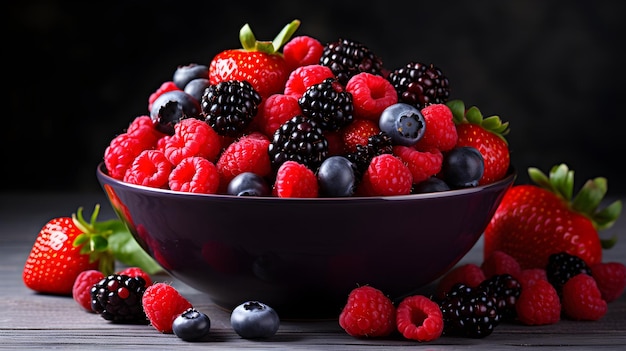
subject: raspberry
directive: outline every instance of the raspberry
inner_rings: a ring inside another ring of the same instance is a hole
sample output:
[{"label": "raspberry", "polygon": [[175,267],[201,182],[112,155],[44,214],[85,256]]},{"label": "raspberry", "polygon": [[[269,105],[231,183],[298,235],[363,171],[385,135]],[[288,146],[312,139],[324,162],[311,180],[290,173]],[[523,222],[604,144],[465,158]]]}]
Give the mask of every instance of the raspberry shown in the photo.
[{"label": "raspberry", "polygon": [[186,158],[192,156],[204,157],[210,161],[214,162],[221,149],[221,142],[217,133],[206,122],[193,118],[188,118],[181,121],[175,125],[175,134],[166,140],[164,153],[173,165],[176,165]]},{"label": "raspberry", "polygon": [[149,274],[139,267],[126,267],[126,268],[116,273],[120,275],[125,275],[131,277],[140,277],[144,279],[146,288],[147,287],[151,285],[152,285],[152,280]]},{"label": "raspberry", "polygon": [[312,64],[314,65],[301,66],[292,71],[285,85],[284,92],[285,95],[294,95],[298,98],[300,98],[308,88],[323,81],[328,78],[334,78],[334,75],[329,67],[324,66],[317,64]]},{"label": "raspberry", "polygon": [[294,161],[286,161],[278,168],[273,190],[273,195],[286,198],[313,198],[318,197],[318,190],[317,178],[314,172],[304,165]]},{"label": "raspberry", "polygon": [[560,320],[561,308],[561,304],[556,289],[546,280],[539,280],[530,286],[523,286],[520,295],[517,300],[515,306],[518,320],[525,325],[544,325],[555,324]]},{"label": "raspberry", "polygon": [[415,295],[404,298],[397,307],[396,314],[396,322],[398,330],[405,338],[422,342],[432,341],[440,337],[443,331],[444,325],[443,316],[440,308],[438,304],[426,297],[421,295]]},{"label": "raspberry", "polygon": [[390,335],[396,329],[396,310],[391,300],[379,290],[373,287],[366,285],[353,289],[348,296],[347,302],[340,314],[339,319],[339,325],[350,335],[356,337],[382,337]]},{"label": "raspberry", "polygon": [[626,266],[619,262],[607,262],[605,263],[598,263],[591,266],[591,272],[601,292],[603,299],[607,302],[611,302],[620,297],[624,290],[626,285]]},{"label": "raspberry", "polygon": [[547,275],[545,269],[539,268],[531,268],[527,269],[522,269],[520,273],[517,278],[523,288],[533,285],[536,281],[541,280],[547,280]]},{"label": "raspberry", "polygon": [[73,285],[72,292],[72,296],[75,301],[85,310],[89,312],[94,312],[91,307],[91,288],[97,283],[105,277],[101,271],[97,270],[85,270],[78,275],[75,280]]},{"label": "raspberry", "polygon": [[398,101],[398,96],[393,86],[388,80],[381,76],[365,72],[361,72],[353,76],[346,85],[346,90],[352,94],[354,107],[354,119],[365,119],[372,120],[377,122],[383,110]]},{"label": "raspberry", "polygon": [[296,96],[292,95],[279,94],[275,94],[270,96],[260,104],[258,112],[253,121],[256,129],[263,133],[268,137],[271,138],[276,130],[284,123],[291,119],[294,116],[301,114],[301,110]]},{"label": "raspberry", "polygon": [[380,130],[378,123],[371,120],[363,119],[357,119],[341,130],[343,144],[345,153],[356,152],[357,150],[357,145],[367,146],[369,137],[378,134]]},{"label": "raspberry", "polygon": [[449,107],[444,104],[433,104],[425,107],[421,110],[425,120],[426,126],[426,130],[424,136],[419,140],[415,146],[419,150],[427,150],[433,147],[438,149],[443,152],[451,150],[456,145],[458,137],[457,130],[453,119],[453,115]]},{"label": "raspberry", "polygon": [[494,251],[482,262],[481,267],[485,274],[486,278],[489,278],[496,275],[509,274],[513,277],[517,279],[521,272],[521,267],[517,260],[510,255],[502,251]]},{"label": "raspberry", "polygon": [[216,165],[220,178],[220,188],[225,189],[230,181],[239,174],[245,172],[251,172],[263,177],[268,176],[272,170],[271,163],[267,151],[270,141],[266,137],[259,133],[254,133],[243,137],[232,143],[222,152]]},{"label": "raspberry", "polygon": [[478,265],[471,263],[460,265],[447,272],[439,281],[436,288],[436,296],[439,298],[444,298],[446,293],[450,291],[455,284],[460,283],[473,288],[479,286],[486,278],[484,273]]},{"label": "raspberry", "polygon": [[192,156],[184,159],[173,169],[169,176],[168,182],[170,190],[194,193],[214,194],[218,191],[219,185],[219,174],[215,165],[210,161],[202,157]]},{"label": "raspberry", "polygon": [[403,195],[410,194],[413,180],[411,172],[401,159],[390,154],[384,154],[373,157],[367,169],[363,175],[360,187],[362,188],[359,192],[366,196],[384,196]]},{"label": "raspberry", "polygon": [[142,298],[142,303],[145,314],[153,327],[160,332],[169,334],[173,333],[172,324],[175,318],[181,314],[187,309],[193,307],[191,303],[186,299],[172,286],[166,283],[158,282],[146,288]]},{"label": "raspberry", "polygon": [[303,35],[303,36],[294,37],[283,46],[283,56],[291,72],[298,67],[315,64],[319,63],[324,48],[323,44],[313,37]]},{"label": "raspberry", "polygon": [[148,111],[152,111],[152,106],[155,100],[163,94],[170,91],[176,90],[180,90],[173,81],[165,81],[167,82],[163,82],[159,88],[149,96],[148,103],[149,101],[148,107]]},{"label": "raspberry", "polygon": [[152,144],[131,134],[123,133],[112,139],[109,145],[105,150],[104,155],[104,161],[108,174],[112,177],[119,180],[123,180],[125,173],[132,163],[133,161],[142,151],[153,148]]},{"label": "raspberry", "polygon": [[432,148],[429,150],[419,151],[412,147],[398,145],[393,146],[393,154],[397,156],[406,164],[412,175],[413,179],[413,183],[417,184],[422,182],[440,172],[443,161],[443,155],[437,148]]},{"label": "raspberry", "polygon": [[156,129],[153,120],[149,117],[151,116],[143,115],[135,118],[130,124],[126,132],[128,134],[134,137],[141,139],[145,145],[150,145],[145,148],[150,148],[155,146],[157,144],[158,140],[167,135],[162,133]]},{"label": "raspberry", "polygon": [[125,174],[123,181],[128,183],[140,185],[157,188],[167,188],[169,175],[172,169],[172,165],[163,152],[159,150],[144,150],[135,159]]},{"label": "raspberry", "polygon": [[600,291],[593,277],[585,273],[580,273],[569,279],[562,287],[562,308],[565,315],[569,318],[575,320],[585,320],[594,321],[599,319],[605,315],[607,311],[607,302],[603,299]]}]

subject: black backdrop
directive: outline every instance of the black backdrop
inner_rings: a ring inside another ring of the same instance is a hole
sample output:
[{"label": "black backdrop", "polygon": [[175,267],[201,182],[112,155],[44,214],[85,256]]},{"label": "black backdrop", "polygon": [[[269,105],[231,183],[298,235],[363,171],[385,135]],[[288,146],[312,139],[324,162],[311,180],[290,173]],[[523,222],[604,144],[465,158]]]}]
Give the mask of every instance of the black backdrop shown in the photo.
[{"label": "black backdrop", "polygon": [[100,191],[94,171],[108,142],[136,116],[147,113],[147,98],[163,81],[170,80],[176,66],[193,62],[207,64],[219,50],[239,47],[238,30],[245,22],[250,24],[258,39],[271,40],[284,25],[297,17],[303,22],[295,35],[312,35],[324,43],[344,37],[360,41],[382,57],[387,68],[394,68],[413,60],[438,65],[450,79],[453,97],[477,106],[487,115],[496,114],[511,124],[510,142],[513,164],[520,172],[519,182],[527,182],[526,168],[533,165],[547,171],[553,165],[564,162],[575,170],[577,183],[596,176],[606,176],[609,181],[609,193],[626,192],[626,185],[617,169],[624,156],[625,118],[621,109],[624,87],[624,45],[623,2],[605,1],[405,1],[364,2],[318,1],[313,3],[283,0],[266,3],[159,1],[142,0],[74,3],[41,0],[12,3],[3,15],[4,71],[5,104],[2,109],[0,145],[2,177],[0,183],[1,191]]}]

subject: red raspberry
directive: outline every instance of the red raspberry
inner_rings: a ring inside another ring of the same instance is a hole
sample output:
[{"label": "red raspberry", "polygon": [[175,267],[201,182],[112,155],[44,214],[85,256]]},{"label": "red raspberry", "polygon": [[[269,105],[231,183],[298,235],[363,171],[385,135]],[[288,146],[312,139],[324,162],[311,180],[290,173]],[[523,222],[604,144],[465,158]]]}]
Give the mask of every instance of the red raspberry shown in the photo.
[{"label": "red raspberry", "polygon": [[329,67],[316,64],[303,66],[297,68],[291,72],[285,85],[284,92],[285,95],[295,95],[296,98],[300,98],[309,87],[314,85],[320,83],[327,78],[332,78],[334,75]]},{"label": "red raspberry", "polygon": [[268,137],[271,138],[276,130],[284,123],[292,118],[293,116],[301,114],[301,109],[298,103],[297,97],[293,95],[275,94],[270,96],[260,104],[257,114],[253,120],[254,127]]},{"label": "red raspberry", "polygon": [[344,148],[343,152],[346,153],[356,152],[358,145],[366,146],[368,143],[368,138],[379,133],[380,129],[377,122],[365,119],[357,119],[341,130],[343,144]]},{"label": "red raspberry", "polygon": [[440,172],[443,161],[443,154],[437,148],[432,148],[429,150],[419,151],[412,147],[398,145],[393,146],[393,154],[400,158],[407,166],[411,173],[413,178],[413,183],[417,184],[424,181]]},{"label": "red raspberry", "polygon": [[316,175],[306,166],[295,161],[290,160],[283,163],[278,169],[272,195],[285,198],[313,198],[318,197],[318,187]]},{"label": "red raspberry", "polygon": [[388,336],[396,329],[396,310],[391,300],[378,289],[366,285],[353,289],[348,296],[347,302],[339,316],[339,325],[350,335],[354,337],[367,337],[371,338]]},{"label": "red raspberry", "polygon": [[186,158],[192,156],[204,157],[210,161],[214,162],[221,149],[221,141],[217,132],[205,122],[194,118],[188,118],[182,120],[174,126],[175,134],[166,140],[164,153],[173,165],[176,165]]},{"label": "red raspberry", "polygon": [[444,325],[442,311],[437,303],[422,295],[415,295],[404,298],[397,307],[396,317],[397,329],[405,338],[422,342],[432,341],[440,337],[443,331]]},{"label": "red raspberry", "polygon": [[531,268],[527,269],[522,269],[518,277],[516,278],[519,282],[522,288],[532,286],[537,280],[547,280],[547,274],[545,269],[539,268]]},{"label": "red raspberry", "polygon": [[477,287],[480,284],[486,279],[483,270],[476,264],[468,263],[457,266],[445,274],[439,281],[436,288],[436,296],[443,299],[445,295],[455,284],[460,283],[473,288]]},{"label": "red raspberry", "polygon": [[391,154],[384,154],[373,157],[366,171],[364,172],[360,186],[359,194],[366,196],[384,196],[403,195],[410,194],[413,180],[411,172],[401,159]]},{"label": "red raspberry", "polygon": [[351,77],[346,86],[346,90],[352,94],[353,98],[354,111],[353,114],[355,119],[369,119],[377,122],[383,110],[389,106],[398,102],[397,92],[393,86],[388,80],[381,76],[365,72],[361,72]]},{"label": "red raspberry", "polygon": [[105,150],[104,155],[104,161],[108,174],[112,177],[119,180],[123,180],[125,173],[137,156],[143,151],[154,147],[150,142],[146,142],[146,140],[139,138],[134,134],[122,133],[112,139],[109,145]]},{"label": "red raspberry", "polygon": [[487,279],[492,277],[496,275],[505,274],[509,274],[513,277],[517,279],[520,274],[522,270],[520,265],[517,260],[510,255],[502,251],[496,250],[491,253],[483,262],[481,265],[481,267],[484,272]]},{"label": "red raspberry", "polygon": [[75,280],[73,285],[72,292],[72,296],[74,300],[85,310],[89,312],[94,312],[91,307],[91,295],[90,291],[93,285],[97,283],[105,277],[101,271],[97,270],[86,270],[78,274]]},{"label": "red raspberry", "polygon": [[619,262],[606,262],[592,265],[590,268],[593,276],[602,294],[602,298],[607,302],[612,302],[621,296],[626,286],[626,266]]},{"label": "red raspberry", "polygon": [[606,301],[602,299],[601,293],[593,277],[584,273],[573,276],[562,286],[562,308],[565,315],[569,318],[575,320],[585,320],[594,321],[603,317],[608,310]]},{"label": "red raspberry", "polygon": [[143,115],[137,117],[132,121],[127,130],[126,133],[132,136],[143,140],[146,145],[151,145],[152,148],[157,145],[159,139],[160,139],[167,135],[157,130],[154,123],[150,117],[151,116]]},{"label": "red raspberry", "polygon": [[224,190],[232,179],[239,174],[245,172],[251,172],[263,177],[267,176],[272,172],[271,163],[267,150],[270,143],[269,139],[262,134],[258,133],[254,133],[243,137],[232,143],[222,152],[216,165],[220,178],[220,189]]},{"label": "red raspberry", "polygon": [[127,267],[116,273],[122,275],[126,275],[130,277],[141,277],[146,282],[145,286],[147,287],[153,284],[151,277],[150,276],[150,275],[141,268],[132,266],[133,267]]},{"label": "red raspberry", "polygon": [[456,128],[451,110],[444,104],[432,104],[423,108],[421,111],[424,117],[426,126],[425,133],[421,139],[416,143],[415,147],[419,150],[428,150],[433,147],[438,149],[443,152],[449,151],[456,145],[458,137]]},{"label": "red raspberry", "polygon": [[169,176],[168,182],[170,190],[185,192],[195,193],[214,194],[218,191],[220,179],[218,171],[215,165],[210,161],[202,157],[192,156],[184,159],[173,169]]},{"label": "red raspberry", "polygon": [[292,71],[301,66],[310,65],[319,63],[321,57],[325,46],[319,41],[311,36],[295,36],[283,46],[283,56],[291,72]]},{"label": "red raspberry", "polygon": [[172,165],[163,152],[159,150],[144,150],[135,159],[125,174],[123,181],[128,183],[157,188],[168,188],[168,178],[172,169]]},{"label": "red raspberry", "polygon": [[515,305],[518,320],[525,325],[544,325],[555,324],[560,320],[561,308],[561,304],[556,289],[546,280],[537,280],[534,285],[523,287]]},{"label": "red raspberry", "polygon": [[167,82],[163,82],[159,88],[149,96],[148,103],[149,101],[148,107],[148,111],[151,111],[153,102],[163,94],[170,91],[177,90],[181,90],[181,89],[177,87],[173,81],[165,81]]},{"label": "red raspberry", "polygon": [[147,287],[142,298],[142,305],[145,313],[151,325],[160,332],[169,334],[173,333],[172,325],[175,318],[181,314],[187,309],[192,307],[192,304],[186,299],[173,287],[166,283],[159,282]]}]

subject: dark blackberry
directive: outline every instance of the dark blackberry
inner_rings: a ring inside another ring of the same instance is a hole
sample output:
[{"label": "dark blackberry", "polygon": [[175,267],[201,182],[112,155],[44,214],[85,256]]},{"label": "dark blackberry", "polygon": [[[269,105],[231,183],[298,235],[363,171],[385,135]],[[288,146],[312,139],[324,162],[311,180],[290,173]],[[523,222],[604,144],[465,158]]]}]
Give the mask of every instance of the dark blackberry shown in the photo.
[{"label": "dark blackberry", "polygon": [[450,95],[449,81],[440,69],[431,64],[427,65],[417,62],[410,62],[402,67],[390,72],[388,79],[394,87],[398,95],[398,102],[403,102],[414,106],[421,110],[424,107],[430,104],[446,103]]},{"label": "dark blackberry", "polygon": [[365,72],[377,75],[382,75],[383,64],[381,59],[367,47],[361,43],[350,39],[340,39],[334,42],[331,42],[325,45],[320,60],[321,65],[329,67],[341,84],[345,86],[351,77],[361,72]]},{"label": "dark blackberry", "polygon": [[90,291],[92,301],[91,306],[93,311],[101,315],[104,319],[115,322],[124,323],[147,323],[148,321],[142,306],[142,298],[146,288],[146,281],[140,277],[131,277],[126,275],[116,274],[111,274],[100,281],[93,286]]},{"label": "dark blackberry", "polygon": [[444,334],[449,335],[476,338],[482,338],[491,334],[500,321],[500,315],[497,308],[497,302],[495,297],[490,295],[483,289],[470,287],[463,284],[456,284],[445,296],[439,304],[443,315],[444,325]]},{"label": "dark blackberry", "polygon": [[313,120],[324,130],[335,131],[347,125],[353,121],[353,101],[352,94],[346,91],[344,87],[334,78],[328,78],[323,81],[308,88],[298,100],[299,105],[303,114]]},{"label": "dark blackberry", "polygon": [[585,261],[578,257],[579,256],[572,255],[566,252],[559,252],[549,256],[546,268],[546,273],[548,280],[555,288],[560,295],[564,284],[572,277],[578,274],[583,273],[591,275],[591,270],[585,262]]},{"label": "dark blackberry", "polygon": [[516,316],[516,312],[515,305],[521,293],[521,286],[520,282],[509,274],[499,274],[485,280],[479,285],[479,288],[483,289],[490,295],[495,296],[497,303],[497,308],[502,320],[513,320]]},{"label": "dark blackberry", "polygon": [[218,83],[207,87],[202,95],[201,106],[205,120],[219,135],[235,137],[240,136],[251,122],[258,111],[258,107],[261,102],[262,98],[249,82],[232,80]]},{"label": "dark blackberry", "polygon": [[284,161],[292,160],[297,162],[303,164],[315,172],[324,159],[328,156],[328,142],[323,133],[322,129],[318,126],[316,122],[303,115],[296,115],[279,127],[275,132],[268,148],[268,153],[273,167],[276,171]]},{"label": "dark blackberry", "polygon": [[368,167],[373,157],[386,153],[391,154],[393,151],[392,141],[389,135],[383,132],[379,132],[378,134],[373,135],[368,138],[368,142],[366,146],[358,144],[356,147],[356,151],[346,155],[346,158],[352,162],[355,165],[357,181],[361,179],[363,174]]}]

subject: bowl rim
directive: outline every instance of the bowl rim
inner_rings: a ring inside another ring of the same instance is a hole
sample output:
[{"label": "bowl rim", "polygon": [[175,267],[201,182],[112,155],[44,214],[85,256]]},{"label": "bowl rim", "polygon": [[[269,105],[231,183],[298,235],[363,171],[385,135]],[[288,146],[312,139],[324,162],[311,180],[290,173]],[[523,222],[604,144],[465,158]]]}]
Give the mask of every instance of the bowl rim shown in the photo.
[{"label": "bowl rim", "polygon": [[[406,200],[436,198],[444,198],[465,195],[502,186],[506,184],[512,185],[517,177],[517,172],[511,165],[505,177],[495,182],[489,184],[460,189],[454,189],[445,191],[415,194],[382,196],[361,196],[339,197],[319,197],[283,198],[272,196],[245,196],[246,201],[266,201],[270,200],[281,201],[305,201],[309,202],[330,201],[369,201],[392,200]],[[241,196],[222,194],[206,194],[176,191],[168,189],[163,189],[128,183],[114,178],[108,175],[103,160],[97,165],[96,174],[101,184],[105,181],[116,185],[120,187],[134,189],[132,190],[159,194],[168,196],[185,197],[189,197],[195,199],[205,198],[216,199],[241,199]]]}]

